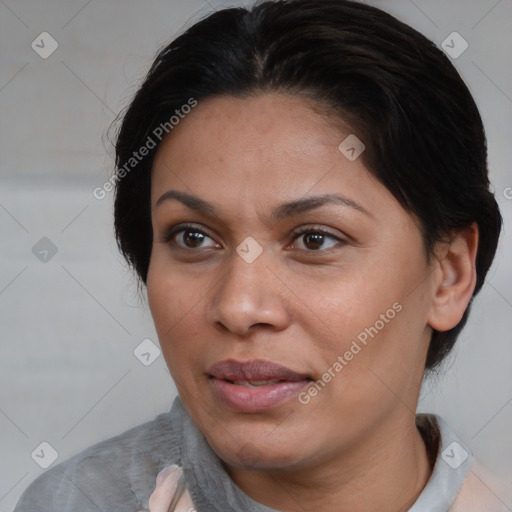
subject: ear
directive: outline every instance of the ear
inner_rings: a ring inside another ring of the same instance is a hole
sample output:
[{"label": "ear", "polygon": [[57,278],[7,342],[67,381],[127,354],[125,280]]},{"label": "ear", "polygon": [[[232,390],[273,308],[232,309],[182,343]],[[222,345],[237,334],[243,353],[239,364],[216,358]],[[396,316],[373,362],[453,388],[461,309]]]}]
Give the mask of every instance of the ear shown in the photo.
[{"label": "ear", "polygon": [[477,223],[473,223],[470,227],[458,232],[449,242],[442,242],[436,263],[432,308],[426,321],[430,327],[439,331],[446,331],[456,326],[461,319],[471,299],[476,283],[476,270],[475,265],[479,236]]}]

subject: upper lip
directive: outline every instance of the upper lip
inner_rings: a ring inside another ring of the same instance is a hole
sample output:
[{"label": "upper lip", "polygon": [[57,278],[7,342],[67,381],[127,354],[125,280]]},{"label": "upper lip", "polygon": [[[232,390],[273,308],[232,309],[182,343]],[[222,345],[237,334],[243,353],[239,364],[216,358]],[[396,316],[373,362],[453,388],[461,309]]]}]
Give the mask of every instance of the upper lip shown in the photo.
[{"label": "upper lip", "polygon": [[306,374],[302,373],[298,373],[284,366],[268,361],[256,359],[247,361],[240,361],[228,359],[216,363],[209,368],[208,374],[214,378],[235,381],[259,381],[272,380],[295,381],[305,380],[311,378]]}]

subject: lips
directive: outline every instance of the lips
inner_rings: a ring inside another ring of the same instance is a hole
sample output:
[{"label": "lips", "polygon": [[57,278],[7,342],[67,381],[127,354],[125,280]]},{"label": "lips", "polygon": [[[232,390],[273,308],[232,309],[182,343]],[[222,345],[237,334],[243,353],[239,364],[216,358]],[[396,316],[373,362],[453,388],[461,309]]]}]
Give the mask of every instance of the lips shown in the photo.
[{"label": "lips", "polygon": [[312,380],[307,374],[296,372],[284,366],[264,360],[253,360],[242,362],[230,359],[215,364],[207,371],[213,393],[218,400],[229,408],[241,412],[258,412],[275,408],[296,394]]}]

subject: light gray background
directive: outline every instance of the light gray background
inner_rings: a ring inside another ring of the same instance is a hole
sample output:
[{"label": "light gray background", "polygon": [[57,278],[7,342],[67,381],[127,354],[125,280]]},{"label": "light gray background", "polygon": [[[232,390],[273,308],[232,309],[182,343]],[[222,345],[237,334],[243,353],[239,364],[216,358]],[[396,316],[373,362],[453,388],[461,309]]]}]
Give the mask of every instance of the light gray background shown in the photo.
[{"label": "light gray background", "polygon": [[[185,27],[216,8],[237,4],[198,0],[123,1],[75,0],[70,1],[6,0],[0,3],[0,156],[1,170],[0,213],[1,247],[0,292],[2,340],[0,366],[0,512],[11,511],[24,488],[43,471],[30,455],[45,440],[59,453],[54,465],[92,444],[144,422],[169,409],[175,390],[161,355],[147,368],[132,353],[146,337],[158,343],[148,309],[137,297],[135,283],[118,255],[113,237],[111,193],[102,202],[94,198],[91,190],[104,182],[112,168],[111,147],[104,133],[116,114],[125,106],[151,63],[156,50]],[[475,96],[487,128],[492,182],[505,220],[505,231],[488,283],[475,301],[473,313],[454,354],[441,375],[425,384],[420,409],[441,414],[472,448],[479,459],[504,479],[492,488],[499,496],[512,479],[512,346],[511,342],[512,292],[511,253],[512,177],[511,168],[512,75],[510,65],[512,42],[512,0],[376,0],[370,3],[382,7],[424,33],[438,45],[455,30],[469,42],[469,49],[454,61]],[[42,59],[30,46],[42,31],[50,32],[60,46],[48,59]],[[31,251],[40,238],[47,237],[57,246],[58,253],[44,264]]]}]

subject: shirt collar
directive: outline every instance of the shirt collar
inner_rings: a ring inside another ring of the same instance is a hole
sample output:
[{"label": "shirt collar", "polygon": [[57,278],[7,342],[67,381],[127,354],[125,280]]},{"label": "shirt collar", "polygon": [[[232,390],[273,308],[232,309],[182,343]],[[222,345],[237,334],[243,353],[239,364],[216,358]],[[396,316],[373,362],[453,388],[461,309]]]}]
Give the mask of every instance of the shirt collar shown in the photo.
[{"label": "shirt collar", "polygon": [[436,460],[432,474],[424,489],[408,512],[446,512],[452,505],[465,479],[472,461],[472,451],[458,437],[443,419],[438,416],[430,414],[418,414],[416,418],[417,425],[430,436],[437,432],[439,440]]}]

